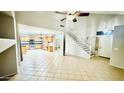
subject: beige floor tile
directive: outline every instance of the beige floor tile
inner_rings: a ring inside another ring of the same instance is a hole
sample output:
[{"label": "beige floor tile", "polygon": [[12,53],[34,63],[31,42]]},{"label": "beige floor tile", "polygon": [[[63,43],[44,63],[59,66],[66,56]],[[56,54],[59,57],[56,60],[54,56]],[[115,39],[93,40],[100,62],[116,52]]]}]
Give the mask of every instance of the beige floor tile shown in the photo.
[{"label": "beige floor tile", "polygon": [[77,74],[75,76],[75,80],[84,80],[82,76],[83,75]]},{"label": "beige floor tile", "polygon": [[42,72],[40,76],[47,77],[48,75],[48,73],[47,72],[43,72],[43,74]]},{"label": "beige floor tile", "polygon": [[41,77],[41,75],[38,79],[38,81],[42,81],[46,80],[47,77]]},{"label": "beige floor tile", "polygon": [[61,78],[66,80],[69,79],[69,75],[67,74],[61,74]]},{"label": "beige floor tile", "polygon": [[48,76],[46,77],[54,78],[56,74],[57,73],[48,73]]},{"label": "beige floor tile", "polygon": [[89,80],[96,81],[96,80],[100,81],[107,80],[107,81],[114,80],[124,80],[124,70],[119,68],[113,67],[109,65],[109,59],[104,58],[100,57],[94,57],[91,59],[85,59],[80,57],[70,56],[60,56],[56,53],[58,52],[49,52],[38,49],[36,50],[28,50],[26,54],[24,55],[24,59],[19,68],[20,72],[16,75],[11,78],[10,81],[28,81],[26,80],[35,81],[42,81],[46,80],[51,81],[51,80],[56,81],[64,81],[72,80],[70,81],[80,80],[78,81]]},{"label": "beige floor tile", "polygon": [[39,80],[39,77],[38,76],[34,76],[29,79],[31,81],[35,81]]},{"label": "beige floor tile", "polygon": [[54,79],[55,78],[48,77],[47,76],[45,80],[49,81],[53,81]]},{"label": "beige floor tile", "polygon": [[39,72],[37,72],[32,75],[36,76],[39,76],[44,72],[37,71]]},{"label": "beige floor tile", "polygon": [[54,78],[62,79],[61,78],[61,74],[60,73],[56,73]]},{"label": "beige floor tile", "polygon": [[75,80],[76,79],[76,75],[72,74],[68,74],[68,80]]}]

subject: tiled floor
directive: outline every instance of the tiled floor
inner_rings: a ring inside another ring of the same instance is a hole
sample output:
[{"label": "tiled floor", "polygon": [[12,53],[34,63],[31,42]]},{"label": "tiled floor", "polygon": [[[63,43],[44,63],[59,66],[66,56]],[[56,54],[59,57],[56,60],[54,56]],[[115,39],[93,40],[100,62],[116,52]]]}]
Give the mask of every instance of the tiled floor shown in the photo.
[{"label": "tiled floor", "polygon": [[79,57],[71,56],[61,56],[56,53],[52,53],[41,50],[29,50],[25,56],[24,54],[24,60],[21,65],[20,68],[20,72],[9,80],[24,81],[40,81],[44,80],[55,81],[62,80],[66,81],[67,80],[77,81],[92,80],[124,80],[124,70],[113,67],[109,65],[109,59],[101,58],[99,57],[90,59],[84,59]]}]

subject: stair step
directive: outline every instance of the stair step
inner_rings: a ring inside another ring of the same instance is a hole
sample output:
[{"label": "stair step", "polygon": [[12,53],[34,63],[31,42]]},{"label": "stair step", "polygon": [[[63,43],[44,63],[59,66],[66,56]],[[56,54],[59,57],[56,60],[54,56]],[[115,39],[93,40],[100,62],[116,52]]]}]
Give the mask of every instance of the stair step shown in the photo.
[{"label": "stair step", "polygon": [[82,47],[85,52],[89,54],[90,52],[90,51],[89,47],[85,44],[81,43],[76,36],[72,33],[67,32],[69,33],[68,34],[76,43],[77,44],[81,47]]}]

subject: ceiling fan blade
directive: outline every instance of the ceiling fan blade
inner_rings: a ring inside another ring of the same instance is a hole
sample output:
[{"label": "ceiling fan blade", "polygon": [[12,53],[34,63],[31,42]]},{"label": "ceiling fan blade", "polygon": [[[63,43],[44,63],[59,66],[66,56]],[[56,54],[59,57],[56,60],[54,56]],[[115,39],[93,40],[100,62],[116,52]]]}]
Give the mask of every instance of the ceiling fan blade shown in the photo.
[{"label": "ceiling fan blade", "polygon": [[59,21],[63,21],[67,19],[66,17],[62,19]]},{"label": "ceiling fan blade", "polygon": [[64,12],[55,11],[55,13],[66,15],[68,13]]},{"label": "ceiling fan blade", "polygon": [[90,13],[86,12],[77,11],[72,15],[81,16],[89,16]]},{"label": "ceiling fan blade", "polygon": [[89,16],[91,14],[89,13],[79,13],[78,17],[79,16]]},{"label": "ceiling fan blade", "polygon": [[60,25],[60,27],[64,27],[64,25]]}]

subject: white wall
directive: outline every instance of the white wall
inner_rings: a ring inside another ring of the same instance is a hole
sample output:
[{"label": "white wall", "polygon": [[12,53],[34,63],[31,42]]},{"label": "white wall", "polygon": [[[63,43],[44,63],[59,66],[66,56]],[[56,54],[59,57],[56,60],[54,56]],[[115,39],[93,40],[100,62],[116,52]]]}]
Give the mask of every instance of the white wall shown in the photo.
[{"label": "white wall", "polygon": [[113,35],[102,35],[98,36],[99,40],[99,44],[98,47],[99,47],[98,51],[98,55],[104,57],[111,58],[112,46]]},{"label": "white wall", "polygon": [[31,34],[60,34],[64,32],[60,31],[59,31],[46,28],[33,26],[22,24],[18,24],[19,30],[19,34],[21,35],[26,34],[24,35],[28,34],[26,35]]},{"label": "white wall", "polygon": [[120,26],[115,27],[115,31],[113,35],[113,41],[112,54],[110,62],[111,65],[116,67],[123,68],[124,70],[124,25]]},{"label": "white wall", "polygon": [[[123,25],[124,23],[124,15],[118,15],[110,14],[106,16],[105,14],[91,14],[90,16],[86,17],[81,17],[77,18],[78,20],[78,22],[77,23],[69,22],[66,23],[66,31],[72,31],[82,42],[84,38],[85,40],[87,36],[88,38],[89,36],[89,42],[92,47],[92,51],[96,50],[95,49],[96,33],[97,31],[101,31],[106,28],[105,27],[106,25],[108,29],[113,30],[114,30],[114,26],[121,25]],[[68,38],[68,37],[67,35],[66,42],[67,40],[66,49],[69,49],[65,52],[68,54],[78,54],[72,49],[75,49],[76,46],[75,46],[73,41],[72,40]],[[82,51],[81,49],[80,51]]]},{"label": "white wall", "polygon": [[73,55],[85,58],[90,58],[90,56],[83,50],[82,49],[79,45],[74,42],[72,38],[70,38],[67,34],[66,37],[66,55]]},{"label": "white wall", "polygon": [[[82,43],[84,43],[85,38],[86,40],[86,36],[87,32],[86,34],[87,27],[86,29],[87,23],[87,17],[81,17],[76,19],[79,20],[75,23],[71,21],[67,21],[66,24],[66,32],[68,32],[73,33],[76,37],[77,35],[78,40]],[[67,33],[66,36],[66,55],[74,55],[86,58],[89,58],[89,56],[83,49],[82,51],[82,47],[81,47],[74,41],[73,40],[70,36],[69,37]]]},{"label": "white wall", "polygon": [[[78,18],[78,22],[74,24],[73,22],[66,23],[66,31],[73,31],[78,38],[82,41],[83,40],[88,36],[89,38],[89,42],[92,47],[92,51],[96,50],[95,49],[96,32],[96,31],[100,31],[104,29],[105,27],[105,25],[107,25],[109,29],[114,29],[114,26],[121,25],[123,25],[124,23],[124,17],[123,15],[111,14],[107,15],[107,16],[104,14],[90,14],[90,16],[86,17],[80,17]],[[48,12],[43,11],[45,12],[16,12],[16,16],[18,20],[18,22],[17,23],[29,25],[33,26],[42,27],[40,28],[54,29],[56,31],[65,31],[65,29],[64,28],[60,28],[59,25],[61,24],[65,24],[65,21],[61,22],[60,19],[64,17],[63,15],[55,14],[54,12],[46,11]],[[75,46],[70,46],[74,44],[71,44],[71,42],[73,41],[67,38],[66,50],[67,48],[68,50],[66,51],[70,51],[69,54],[73,50]]]}]

